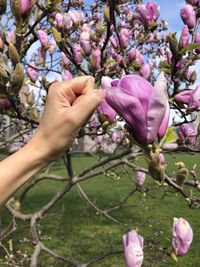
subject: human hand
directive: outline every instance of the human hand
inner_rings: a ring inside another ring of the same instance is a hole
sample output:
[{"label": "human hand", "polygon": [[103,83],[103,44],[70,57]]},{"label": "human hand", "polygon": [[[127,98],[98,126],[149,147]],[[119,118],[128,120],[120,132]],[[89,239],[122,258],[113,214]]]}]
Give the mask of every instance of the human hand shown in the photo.
[{"label": "human hand", "polygon": [[41,118],[39,127],[31,142],[41,153],[41,157],[50,162],[63,153],[72,142],[76,136],[81,127],[92,114],[97,107],[101,104],[106,94],[100,89],[94,89],[95,85],[94,78],[90,76],[81,76],[68,81],[58,82],[55,83],[50,86],[43,114]]}]

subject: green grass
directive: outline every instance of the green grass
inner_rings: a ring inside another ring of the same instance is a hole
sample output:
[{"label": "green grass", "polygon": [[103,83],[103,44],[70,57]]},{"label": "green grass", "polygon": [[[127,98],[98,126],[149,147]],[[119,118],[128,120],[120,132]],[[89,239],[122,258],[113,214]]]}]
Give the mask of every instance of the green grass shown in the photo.
[{"label": "green grass", "polygon": [[[148,193],[140,192],[136,192],[128,201],[129,207],[124,208],[114,211],[110,214],[121,222],[128,225],[130,229],[137,229],[140,234],[144,237],[145,243],[145,258],[143,266],[148,267],[167,267],[171,266],[186,267],[196,267],[200,266],[200,242],[199,209],[189,209],[183,198],[178,194],[167,193],[163,199],[163,192],[166,188],[162,185],[159,189],[154,182],[149,176],[145,184],[150,189]],[[82,199],[79,194],[75,186],[54,208],[49,211],[47,215],[39,224],[39,228],[41,232],[41,238],[46,245],[56,252],[70,258],[74,258],[79,262],[86,262],[97,256],[102,255],[108,251],[122,249],[122,235],[128,231],[99,214]],[[129,175],[125,174],[125,170],[122,167],[117,170],[120,175],[120,179],[116,180],[102,176],[97,177],[81,183],[81,185],[89,197],[96,205],[102,209],[116,205],[134,188],[134,184],[132,180],[134,173],[129,170]],[[178,264],[174,263],[165,253],[170,252],[171,240],[171,230],[173,217],[182,217],[188,220],[192,226],[194,231],[194,239],[189,253],[180,259]],[[65,182],[44,181],[39,183],[29,192],[24,200],[22,211],[28,213],[36,210],[46,203],[59,191],[63,188]],[[18,229],[8,238],[13,240],[14,252],[16,256],[19,250],[24,253],[31,255],[33,248],[29,231],[29,223],[17,220]],[[185,161],[189,169],[197,162],[197,175],[200,171],[200,155],[174,155],[167,157],[168,166],[167,170],[169,174],[176,170],[174,165],[175,161]],[[93,265],[99,267],[119,267],[124,266],[123,254],[118,254]],[[77,173],[96,162],[90,157],[73,158],[73,163],[76,173]],[[44,253],[40,257],[40,266],[48,267],[53,266],[57,267],[68,266]],[[11,218],[4,208],[1,213],[2,227],[5,228]],[[61,175],[65,175],[66,171],[60,161],[54,168],[54,172]],[[146,167],[145,161],[141,158],[135,162],[140,165]],[[1,259],[3,260],[4,254],[1,249]],[[28,242],[19,242],[25,239],[26,238]],[[7,266],[0,263],[0,267]],[[29,266],[27,263],[22,266]]]}]

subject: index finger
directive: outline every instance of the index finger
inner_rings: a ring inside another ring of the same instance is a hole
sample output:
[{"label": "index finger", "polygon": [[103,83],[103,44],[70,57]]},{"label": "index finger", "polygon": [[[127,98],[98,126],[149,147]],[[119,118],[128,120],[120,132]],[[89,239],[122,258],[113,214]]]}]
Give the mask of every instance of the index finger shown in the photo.
[{"label": "index finger", "polygon": [[62,81],[64,90],[72,90],[75,95],[84,95],[88,93],[92,90],[95,89],[95,79],[91,76],[79,76],[81,77],[77,77],[70,80],[64,81],[63,82]]}]

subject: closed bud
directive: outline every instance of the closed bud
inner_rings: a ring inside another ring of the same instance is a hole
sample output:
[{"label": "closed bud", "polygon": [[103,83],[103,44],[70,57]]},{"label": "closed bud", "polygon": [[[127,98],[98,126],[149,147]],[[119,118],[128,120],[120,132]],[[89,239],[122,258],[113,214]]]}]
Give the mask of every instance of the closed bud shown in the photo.
[{"label": "closed bud", "polygon": [[53,36],[56,42],[56,43],[60,43],[62,40],[61,34],[60,31],[59,33],[57,29],[53,27],[52,30]]},{"label": "closed bud", "polygon": [[28,0],[11,0],[11,10],[15,18],[15,19],[18,23],[22,21],[22,22],[28,18],[29,18],[31,12],[32,2],[34,1]]},{"label": "closed bud", "polygon": [[149,173],[153,179],[157,180],[158,181],[164,181],[165,175],[165,165],[164,165],[160,163],[160,159],[159,155],[155,155],[155,157],[154,155],[149,163],[148,168]]},{"label": "closed bud", "polygon": [[21,64],[19,62],[16,66],[12,76],[11,81],[12,85],[18,87],[16,88],[21,88],[22,84],[23,84],[24,76],[23,68]]},{"label": "closed bud", "polygon": [[187,179],[188,177],[188,173],[189,173],[187,168],[184,168],[180,169],[177,173],[176,178],[176,182],[179,186],[183,186],[183,185]]},{"label": "closed bud", "polygon": [[110,11],[109,7],[105,7],[104,10],[104,17],[106,21],[110,22]]},{"label": "closed bud", "polygon": [[16,66],[20,61],[20,57],[18,53],[16,48],[15,47],[12,43],[9,44],[8,53],[9,57],[13,65]]}]

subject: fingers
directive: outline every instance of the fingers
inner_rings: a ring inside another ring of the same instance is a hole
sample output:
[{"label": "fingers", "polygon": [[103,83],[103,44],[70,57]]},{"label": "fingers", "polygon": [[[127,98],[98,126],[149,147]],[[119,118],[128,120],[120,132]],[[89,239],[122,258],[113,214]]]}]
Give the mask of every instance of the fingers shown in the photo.
[{"label": "fingers", "polygon": [[88,118],[96,109],[103,101],[105,97],[105,93],[103,90],[99,89],[95,89],[85,95],[83,95],[77,99],[76,103],[71,107],[70,111],[77,125],[80,126],[84,124],[84,123]]},{"label": "fingers", "polygon": [[87,93],[95,88],[95,81],[93,77],[91,76],[80,76],[67,81],[63,81],[62,84],[63,89],[64,91],[71,90],[76,95],[82,95],[87,94]]}]

